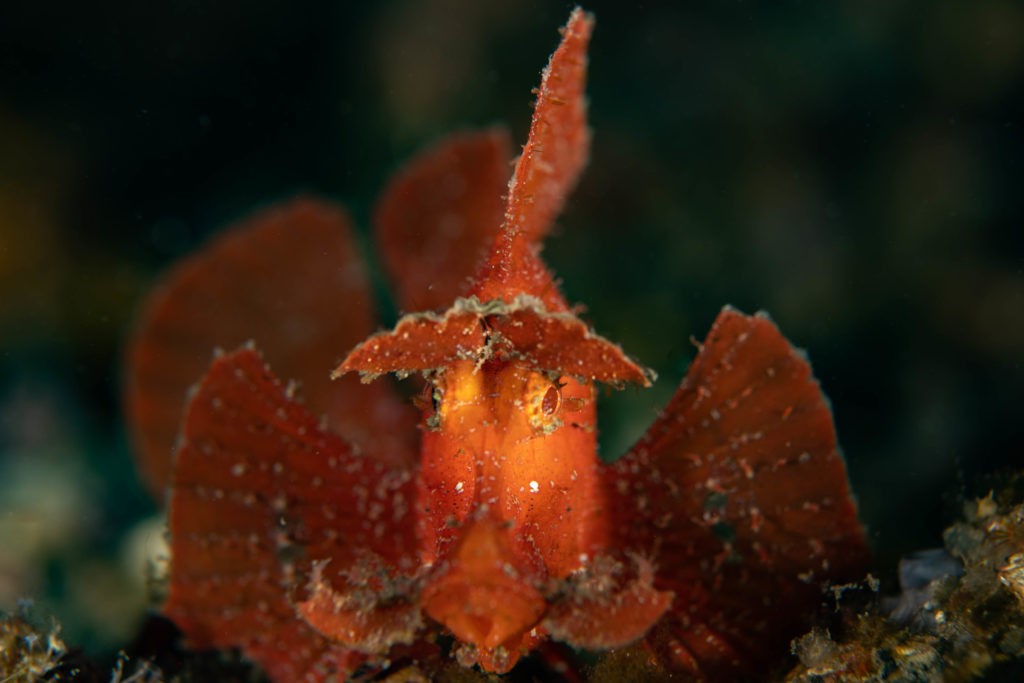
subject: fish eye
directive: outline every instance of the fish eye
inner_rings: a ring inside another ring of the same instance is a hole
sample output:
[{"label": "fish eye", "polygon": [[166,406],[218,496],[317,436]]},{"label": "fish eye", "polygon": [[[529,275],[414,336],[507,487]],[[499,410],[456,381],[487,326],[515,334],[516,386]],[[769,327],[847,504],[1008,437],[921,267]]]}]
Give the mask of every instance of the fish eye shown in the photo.
[{"label": "fish eye", "polygon": [[526,390],[527,401],[526,406],[528,418],[531,426],[539,434],[550,434],[562,426],[562,421],[556,416],[562,408],[562,384],[541,373],[533,373],[527,381]]},{"label": "fish eye", "polygon": [[543,396],[541,402],[541,411],[543,415],[549,417],[553,415],[558,411],[561,404],[561,392],[560,387],[556,384],[552,384],[546,391]]}]

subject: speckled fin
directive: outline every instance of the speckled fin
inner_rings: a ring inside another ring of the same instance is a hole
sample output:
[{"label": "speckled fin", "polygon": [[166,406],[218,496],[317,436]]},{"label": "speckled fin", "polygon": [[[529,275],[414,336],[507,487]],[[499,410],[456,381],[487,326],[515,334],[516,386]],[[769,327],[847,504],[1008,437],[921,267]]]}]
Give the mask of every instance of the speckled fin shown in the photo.
[{"label": "speckled fin", "polygon": [[[362,661],[365,657],[324,638],[297,616],[293,598],[301,600],[312,575],[341,584],[340,575],[369,563],[384,571],[410,565],[414,551],[413,524],[406,517],[413,487],[409,476],[386,473],[378,462],[357,455],[338,437],[317,427],[317,420],[302,406],[291,400],[255,350],[243,349],[216,359],[189,405],[182,441],[177,452],[170,504],[172,566],[169,598],[163,610],[181,627],[192,647],[238,647],[264,667],[275,681],[321,681]],[[386,515],[371,515],[368,508],[378,505],[389,511]]]},{"label": "speckled fin", "polygon": [[446,367],[459,360],[513,360],[538,371],[574,376],[589,381],[599,381],[611,384],[636,383],[649,386],[653,373],[635,363],[618,346],[595,334],[579,318],[567,313],[553,314],[534,308],[509,309],[489,314],[454,308],[443,316],[411,315],[403,317],[393,330],[373,336],[353,350],[335,371],[336,375],[357,371],[370,379],[389,372],[410,373],[430,371]]},{"label": "speckled fin", "polygon": [[500,127],[482,131],[462,133],[448,136],[410,161],[388,184],[376,207],[374,224],[377,243],[401,309],[411,312],[448,307],[468,286],[470,278],[487,252],[501,226],[505,193],[510,173],[510,143],[507,131]]},{"label": "speckled fin", "polygon": [[520,292],[539,297],[552,310],[558,308],[559,295],[550,274],[537,256],[537,246],[550,230],[568,195],[575,185],[589,155],[590,133],[587,126],[585,90],[587,66],[587,48],[593,26],[593,17],[576,7],[562,33],[562,40],[543,73],[528,139],[509,185],[503,226],[470,292],[481,300],[510,299]]},{"label": "speckled fin", "polygon": [[[370,378],[391,371],[402,373],[437,369],[460,359],[486,360],[505,355],[531,356],[537,368],[615,383],[630,381],[649,383],[648,375],[615,346],[592,334],[584,324],[568,313],[568,308],[551,273],[539,257],[540,246],[586,162],[589,149],[585,94],[587,48],[593,25],[593,17],[576,8],[562,32],[562,40],[543,73],[529,136],[509,184],[503,221],[464,294],[443,317],[410,315],[402,319],[394,330],[364,341],[335,371],[336,375],[357,371]],[[442,146],[441,152],[427,152],[426,161],[413,162],[411,181],[398,181],[399,188],[410,182],[417,191],[436,181],[437,168],[452,162],[434,160],[451,151]],[[394,216],[405,216],[389,229],[385,220],[379,229],[398,236],[415,230],[415,218],[409,218],[394,205],[405,190],[391,190],[385,203]],[[487,305],[497,301],[507,310],[469,311],[462,304],[470,300]],[[416,263],[398,256],[387,257],[399,267],[414,268]],[[534,314],[518,305],[524,297],[531,300]],[[401,293],[412,281],[408,283],[398,278]],[[472,246],[480,231],[470,231]],[[403,303],[408,305],[414,295],[403,295]],[[391,248],[393,237],[383,241],[387,250]],[[428,225],[438,220],[428,211]],[[428,261],[426,274],[435,267]],[[562,348],[571,342],[573,349]]]},{"label": "speckled fin", "polygon": [[578,318],[570,314],[552,315],[532,309],[524,309],[507,316],[497,317],[490,324],[492,335],[499,335],[512,354],[519,356],[539,370],[556,372],[590,381],[598,381],[611,384],[634,383],[647,386],[653,378],[653,372],[640,366],[627,356],[619,346],[595,334]]},{"label": "speckled fin", "polygon": [[349,219],[339,208],[317,200],[302,198],[265,210],[220,235],[204,249],[176,266],[147,300],[129,348],[126,371],[126,410],[142,475],[154,496],[161,499],[170,477],[172,447],[180,426],[188,387],[202,376],[216,347],[232,348],[254,338],[281,376],[301,382],[300,394],[314,412],[327,415],[331,426],[347,438],[393,463],[405,464],[414,458],[412,436],[416,415],[389,393],[389,386],[359,387],[354,379],[332,384],[328,375],[342,354],[372,332],[374,324],[368,283],[350,234]]},{"label": "speckled fin", "polygon": [[632,450],[608,470],[607,480],[620,547],[652,559],[657,567],[655,587],[676,593],[672,609],[648,638],[669,664],[710,680],[728,680],[781,654],[817,603],[823,581],[857,578],[867,558],[866,542],[847,483],[844,463],[838,451],[830,411],[808,364],[765,315],[748,316],[728,308],[720,314],[682,384],[664,412]]}]

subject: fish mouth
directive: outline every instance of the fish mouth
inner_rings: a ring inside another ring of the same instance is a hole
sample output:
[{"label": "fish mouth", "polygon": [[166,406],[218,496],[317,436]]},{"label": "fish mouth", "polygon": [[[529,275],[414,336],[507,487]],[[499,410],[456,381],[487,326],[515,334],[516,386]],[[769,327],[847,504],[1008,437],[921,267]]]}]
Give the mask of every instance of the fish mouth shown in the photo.
[{"label": "fish mouth", "polygon": [[435,575],[428,580],[421,591],[420,604],[425,613],[448,628],[458,639],[482,650],[492,650],[503,645],[507,647],[537,624],[548,606],[544,598],[531,580],[531,573],[523,570],[520,559],[512,549],[507,528],[492,519],[482,519],[474,522],[467,528]]},{"label": "fish mouth", "polygon": [[492,650],[502,645],[506,645],[535,626],[543,615],[546,605],[543,596],[534,588],[520,579],[496,576],[482,582],[456,571],[430,583],[421,594],[421,608],[433,619],[443,624],[461,641],[471,643],[482,650]]}]

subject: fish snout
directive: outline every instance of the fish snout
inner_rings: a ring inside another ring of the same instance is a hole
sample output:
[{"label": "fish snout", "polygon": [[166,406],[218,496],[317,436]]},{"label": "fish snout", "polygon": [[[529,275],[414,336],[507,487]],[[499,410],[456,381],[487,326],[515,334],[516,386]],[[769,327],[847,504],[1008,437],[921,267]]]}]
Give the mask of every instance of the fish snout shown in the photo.
[{"label": "fish snout", "polygon": [[[546,610],[547,603],[515,556],[508,537],[508,531],[492,520],[477,520],[468,527],[438,574],[428,580],[421,593],[421,607],[430,617],[443,624],[461,641],[472,644],[481,652],[492,651],[502,646],[510,650],[518,648],[519,639],[536,625]],[[480,663],[487,668],[487,662],[481,659]]]}]

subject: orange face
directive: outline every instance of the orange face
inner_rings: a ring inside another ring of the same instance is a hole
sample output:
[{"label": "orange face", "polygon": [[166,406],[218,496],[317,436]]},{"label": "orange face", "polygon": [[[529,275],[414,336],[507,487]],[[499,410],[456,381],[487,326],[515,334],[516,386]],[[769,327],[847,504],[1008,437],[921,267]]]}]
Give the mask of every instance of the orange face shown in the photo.
[{"label": "orange face", "polygon": [[[596,455],[593,391],[590,386],[572,379],[554,379],[515,363],[496,361],[478,364],[469,360],[455,363],[432,381],[435,404],[423,437],[423,456],[418,496],[420,557],[425,566],[434,568],[423,589],[421,603],[426,613],[447,627],[461,639],[485,653],[535,628],[547,605],[542,592],[548,579],[562,579],[605,547],[608,535],[594,511],[601,508]],[[505,649],[517,650],[518,642]]]},{"label": "orange face", "polygon": [[419,494],[420,519],[418,524],[422,561],[429,566],[445,560],[463,530],[479,523],[494,523],[517,557],[516,572],[542,580],[549,576],[563,577],[605,544],[605,536],[594,518],[598,494],[593,389],[574,379],[554,379],[511,362],[487,362],[480,367],[467,359],[447,368],[433,382],[436,405],[428,419],[422,442],[422,471]]}]

